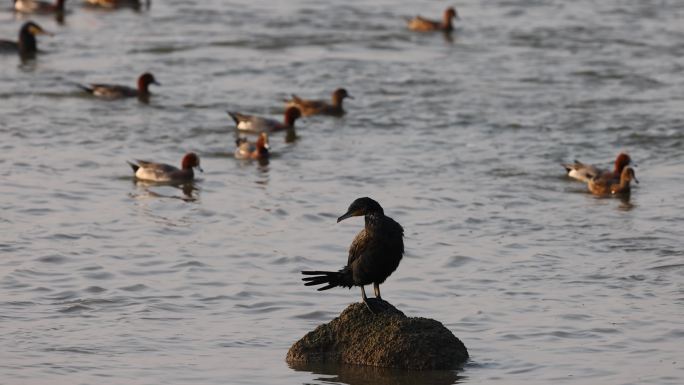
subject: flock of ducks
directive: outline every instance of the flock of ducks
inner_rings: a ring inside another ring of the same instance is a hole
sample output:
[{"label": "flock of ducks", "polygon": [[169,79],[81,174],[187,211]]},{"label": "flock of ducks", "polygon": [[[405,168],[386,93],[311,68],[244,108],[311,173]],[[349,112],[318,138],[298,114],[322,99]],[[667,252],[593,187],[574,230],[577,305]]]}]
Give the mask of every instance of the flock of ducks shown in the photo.
[{"label": "flock of ducks", "polygon": [[[291,98],[286,100],[283,121],[232,111],[227,112],[235,123],[236,133],[256,134],[258,138],[254,142],[238,134],[236,140],[235,158],[261,160],[269,158],[269,134],[277,132],[286,132],[286,143],[294,140],[295,121],[301,117],[316,115],[326,115],[341,118],[345,113],[343,102],[345,98],[354,99],[344,88],[338,88],[332,94],[330,101],[305,99],[293,94]],[[622,153],[616,158],[614,170],[610,171],[601,170],[596,167],[576,161],[571,164],[563,164],[568,176],[586,183],[590,192],[596,195],[624,195],[630,193],[630,181],[638,183],[633,168],[629,167],[631,160],[628,154]],[[155,182],[170,182],[179,183],[191,181],[195,176],[193,170],[198,168],[201,172],[199,157],[194,153],[188,153],[182,158],[180,168],[166,164],[139,160],[134,163],[129,162],[137,179]],[[138,78],[136,87],[102,83],[78,85],[82,90],[96,97],[109,100],[125,98],[137,98],[143,101],[148,101],[151,94],[149,90],[150,85],[160,85],[152,73],[144,73]],[[52,35],[34,22],[28,21],[20,28],[18,41],[0,40],[0,52],[16,52],[23,58],[34,56],[38,53],[36,35]],[[432,20],[417,16],[407,21],[407,29],[419,32],[440,31],[448,33],[454,30],[452,19],[460,19],[454,7],[449,7],[444,12],[441,20]],[[57,0],[53,3],[35,0],[14,0],[14,10],[23,13],[63,13],[65,0]],[[141,6],[141,0],[84,0],[90,5],[109,8],[128,6]]]}]

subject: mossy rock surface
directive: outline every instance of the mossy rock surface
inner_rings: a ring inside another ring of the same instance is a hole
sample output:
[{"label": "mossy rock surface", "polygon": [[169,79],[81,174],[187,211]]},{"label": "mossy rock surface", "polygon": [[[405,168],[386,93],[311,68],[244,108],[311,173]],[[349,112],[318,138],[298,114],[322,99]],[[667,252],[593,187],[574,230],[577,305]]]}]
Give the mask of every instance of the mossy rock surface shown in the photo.
[{"label": "mossy rock surface", "polygon": [[437,370],[459,368],[468,358],[468,352],[463,343],[438,321],[425,318],[409,318],[389,303],[383,302],[383,311],[377,314],[372,314],[363,303],[356,303],[349,306],[336,318],[326,324],[321,325],[307,334],[293,345],[288,352],[286,360],[290,363],[341,363],[416,370]]}]

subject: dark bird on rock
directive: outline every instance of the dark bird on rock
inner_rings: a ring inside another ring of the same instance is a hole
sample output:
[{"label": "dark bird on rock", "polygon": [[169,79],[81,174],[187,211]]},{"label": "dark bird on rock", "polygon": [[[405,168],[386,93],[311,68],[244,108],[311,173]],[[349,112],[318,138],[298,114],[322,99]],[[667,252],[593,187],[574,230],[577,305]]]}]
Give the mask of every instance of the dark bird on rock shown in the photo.
[{"label": "dark bird on rock", "polygon": [[367,197],[363,197],[355,200],[344,215],[338,218],[338,222],[353,216],[365,216],[365,227],[357,235],[350,246],[347,265],[338,271],[302,271],[303,275],[311,276],[303,278],[306,286],[321,285],[326,285],[317,289],[321,291],[337,287],[347,287],[360,286],[363,301],[372,313],[376,313],[376,306],[370,304],[364,289],[365,285],[373,284],[376,298],[382,303],[379,286],[396,270],[404,254],[403,233],[403,227],[391,218],[385,215],[383,209],[377,201]]}]

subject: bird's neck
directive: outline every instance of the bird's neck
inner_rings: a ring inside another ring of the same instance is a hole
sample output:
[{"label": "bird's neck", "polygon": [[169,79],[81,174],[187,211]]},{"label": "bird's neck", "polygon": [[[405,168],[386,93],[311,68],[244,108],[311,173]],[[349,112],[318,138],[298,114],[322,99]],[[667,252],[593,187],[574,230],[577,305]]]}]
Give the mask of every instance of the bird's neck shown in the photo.
[{"label": "bird's neck", "polygon": [[343,100],[343,98],[336,95],[333,95],[332,100],[332,105],[336,108],[342,108]]},{"label": "bird's neck", "polygon": [[37,50],[37,46],[35,37],[30,33],[26,32],[22,32],[19,41],[19,48],[20,52],[25,53],[35,53]]},{"label": "bird's neck", "polygon": [[365,215],[365,227],[368,228],[373,228],[378,227],[384,214],[379,212],[373,212],[375,213],[370,213]]},{"label": "bird's neck", "polygon": [[445,17],[443,21],[443,28],[444,30],[449,31],[453,30],[453,26],[452,23],[451,18],[449,18]]},{"label": "bird's neck", "polygon": [[139,79],[138,82],[138,91],[143,94],[149,94],[149,83],[146,82],[145,79]]}]

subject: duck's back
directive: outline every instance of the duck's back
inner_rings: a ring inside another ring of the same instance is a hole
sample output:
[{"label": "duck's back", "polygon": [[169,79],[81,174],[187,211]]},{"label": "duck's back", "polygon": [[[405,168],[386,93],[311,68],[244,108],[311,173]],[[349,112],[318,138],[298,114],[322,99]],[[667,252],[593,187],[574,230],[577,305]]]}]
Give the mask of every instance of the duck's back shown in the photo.
[{"label": "duck's back", "polygon": [[408,21],[408,29],[415,31],[432,31],[440,29],[440,24],[438,22],[430,20],[420,16],[416,16]]}]

